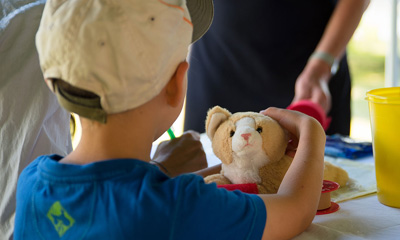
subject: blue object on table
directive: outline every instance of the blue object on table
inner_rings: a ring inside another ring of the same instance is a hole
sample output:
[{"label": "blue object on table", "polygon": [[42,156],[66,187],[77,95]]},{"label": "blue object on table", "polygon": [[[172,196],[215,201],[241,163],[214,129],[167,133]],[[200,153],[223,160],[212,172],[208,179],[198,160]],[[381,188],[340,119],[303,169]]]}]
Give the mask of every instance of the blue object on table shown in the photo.
[{"label": "blue object on table", "polygon": [[370,156],[373,154],[372,146],[372,142],[365,142],[357,141],[346,136],[335,134],[336,135],[327,136],[326,144],[325,149],[325,155],[335,157],[354,159]]}]

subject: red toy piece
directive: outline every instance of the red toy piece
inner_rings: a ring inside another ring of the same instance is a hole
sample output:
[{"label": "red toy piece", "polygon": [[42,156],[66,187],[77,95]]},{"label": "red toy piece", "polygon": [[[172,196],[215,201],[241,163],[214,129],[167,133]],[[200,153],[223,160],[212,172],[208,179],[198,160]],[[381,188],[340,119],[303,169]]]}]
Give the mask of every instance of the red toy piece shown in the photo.
[{"label": "red toy piece", "polygon": [[259,192],[256,184],[254,183],[249,183],[247,184],[233,184],[219,185],[216,187],[220,188],[224,188],[230,191],[237,190],[239,190],[245,193],[254,194],[258,194]]},{"label": "red toy piece", "polygon": [[325,130],[327,130],[330,124],[332,118],[328,118],[324,111],[320,105],[309,100],[301,100],[299,101],[294,103],[288,106],[287,109],[292,110],[298,111],[308,115],[315,118],[316,120],[320,122],[320,123],[324,129]]},{"label": "red toy piece", "polygon": [[[340,207],[337,203],[333,202],[331,202],[330,192],[337,190],[340,186],[338,183],[332,181],[324,180],[323,179],[323,184],[321,193],[321,197],[319,205],[319,211],[318,209],[316,215],[323,215],[332,213],[338,211]],[[324,207],[320,208],[322,206],[326,206]]]}]

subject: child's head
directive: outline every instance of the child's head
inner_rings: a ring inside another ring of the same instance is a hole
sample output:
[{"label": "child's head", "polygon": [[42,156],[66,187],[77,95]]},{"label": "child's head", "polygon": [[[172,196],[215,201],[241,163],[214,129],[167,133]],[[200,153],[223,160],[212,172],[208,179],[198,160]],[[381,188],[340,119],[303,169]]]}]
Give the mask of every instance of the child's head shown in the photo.
[{"label": "child's head", "polygon": [[185,60],[189,45],[203,35],[211,24],[213,13],[212,0],[95,0],[91,1],[83,0],[48,0],[44,12],[36,40],[42,70],[47,83],[56,94],[61,105],[68,110],[76,113],[83,117],[106,123],[107,115],[126,111],[142,105],[157,96],[174,74],[179,64]]}]

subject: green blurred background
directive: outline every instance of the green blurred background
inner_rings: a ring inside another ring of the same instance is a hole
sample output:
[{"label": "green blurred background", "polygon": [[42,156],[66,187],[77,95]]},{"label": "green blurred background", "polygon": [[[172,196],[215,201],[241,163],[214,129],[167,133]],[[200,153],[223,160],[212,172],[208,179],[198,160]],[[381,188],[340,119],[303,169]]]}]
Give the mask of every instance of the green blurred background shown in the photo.
[{"label": "green blurred background", "polygon": [[390,19],[388,14],[390,6],[388,0],[372,1],[370,5],[363,17],[360,24],[355,33],[348,46],[348,57],[352,79],[352,112],[351,137],[362,140],[367,140],[371,141],[371,135],[369,119],[368,104],[365,99],[366,93],[370,90],[377,88],[384,87],[385,79],[385,57],[388,48],[389,28]]}]

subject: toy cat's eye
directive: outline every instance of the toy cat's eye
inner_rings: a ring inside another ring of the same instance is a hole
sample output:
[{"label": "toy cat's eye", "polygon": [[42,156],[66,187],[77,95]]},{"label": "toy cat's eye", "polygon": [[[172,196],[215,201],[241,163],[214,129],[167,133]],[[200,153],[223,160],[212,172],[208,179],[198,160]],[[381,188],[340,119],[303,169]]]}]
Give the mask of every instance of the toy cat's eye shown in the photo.
[{"label": "toy cat's eye", "polygon": [[262,133],[262,127],[259,127],[255,130],[259,133]]},{"label": "toy cat's eye", "polygon": [[230,135],[230,137],[233,137],[235,133],[235,131],[231,130]]}]

